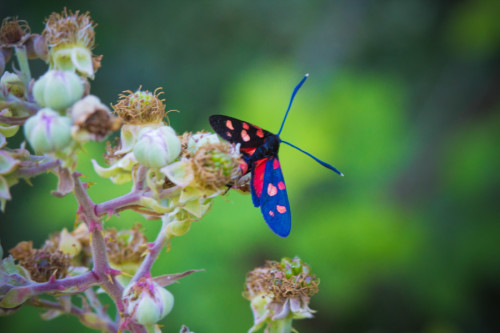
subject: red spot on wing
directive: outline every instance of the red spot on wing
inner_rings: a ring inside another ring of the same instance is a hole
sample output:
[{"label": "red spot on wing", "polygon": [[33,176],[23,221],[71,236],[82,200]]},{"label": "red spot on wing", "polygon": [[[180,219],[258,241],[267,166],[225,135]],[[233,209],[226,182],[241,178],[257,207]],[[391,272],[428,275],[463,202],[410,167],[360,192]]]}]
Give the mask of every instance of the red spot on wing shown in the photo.
[{"label": "red spot on wing", "polygon": [[272,218],[273,217],[275,216],[274,212],[271,210],[270,209],[269,214]]},{"label": "red spot on wing", "polygon": [[243,141],[247,142],[250,141],[250,137],[247,132],[246,130],[242,130],[241,132],[241,136],[243,140]]},{"label": "red spot on wing", "polygon": [[255,164],[254,171],[252,179],[252,184],[254,187],[255,192],[258,198],[260,198],[262,194],[264,177],[265,169],[267,158],[256,161]]},{"label": "red spot on wing", "polygon": [[226,136],[228,137],[232,137],[232,136],[231,132],[227,131],[229,132],[226,132]]},{"label": "red spot on wing", "polygon": [[265,137],[264,136],[264,133],[262,129],[258,129],[256,133],[256,135],[261,138]]},{"label": "red spot on wing", "polygon": [[273,196],[277,194],[277,189],[273,184],[269,183],[268,185],[267,192],[269,196]]},{"label": "red spot on wing", "polygon": [[276,208],[278,212],[282,214],[286,212],[287,210],[285,206],[283,206],[277,205]]},{"label": "red spot on wing", "polygon": [[234,128],[232,124],[232,121],[231,120],[227,120],[226,123],[226,127],[232,130],[234,130]]},{"label": "red spot on wing", "polygon": [[280,181],[278,184],[278,188],[281,190],[284,190],[285,189],[285,185],[284,182]]},{"label": "red spot on wing", "polygon": [[278,159],[274,159],[273,164],[273,169],[276,169],[280,167],[280,163],[279,163]]},{"label": "red spot on wing", "polygon": [[243,122],[242,125],[244,129],[248,130],[249,129],[249,125],[245,122]]},{"label": "red spot on wing", "polygon": [[248,155],[249,156],[253,155],[256,149],[257,148],[240,148],[240,152],[241,151]]}]

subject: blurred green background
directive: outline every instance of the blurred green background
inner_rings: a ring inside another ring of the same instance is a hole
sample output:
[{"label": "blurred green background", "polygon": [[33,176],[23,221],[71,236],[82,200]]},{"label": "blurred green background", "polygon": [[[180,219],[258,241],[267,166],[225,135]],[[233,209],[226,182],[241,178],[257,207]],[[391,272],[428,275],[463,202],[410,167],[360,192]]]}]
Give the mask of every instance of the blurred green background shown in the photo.
[{"label": "blurred green background", "polygon": [[[241,118],[276,133],[294,86],[307,71],[311,75],[299,93],[281,136],[339,168],[346,175],[342,179],[292,148],[283,145],[280,154],[293,214],[292,233],[284,240],[270,232],[249,196],[232,193],[216,200],[212,212],[195,224],[187,235],[173,240],[171,250],[163,255],[154,267],[155,274],[173,273],[193,269],[206,269],[170,287],[177,301],[173,311],[162,323],[168,332],[177,332],[184,323],[196,332],[245,332],[253,323],[248,301],[241,297],[246,272],[270,259],[300,255],[321,279],[320,292],[312,298],[311,308],[318,310],[314,319],[294,322],[299,332],[492,332],[500,330],[500,218],[499,214],[500,162],[500,26],[498,1],[345,0],[339,1],[164,1],[1,1],[0,16],[15,16],[28,20],[34,33],[42,31],[44,17],[65,7],[89,11],[97,26],[95,54],[104,54],[102,66],[92,84],[92,91],[106,103],[114,103],[122,90],[164,86],[167,108],[182,111],[170,115],[171,125],[179,132],[209,130],[208,115],[219,113]],[[76,203],[71,196],[61,199],[48,195],[56,185],[56,177],[48,175],[33,179],[33,188],[22,182],[11,189],[13,197],[0,221],[1,245],[7,250],[22,240],[32,239],[39,247],[49,233],[74,225]],[[1,332],[89,332],[73,317],[63,317],[46,323],[38,317],[39,309],[25,308],[11,316],[0,318]],[[93,144],[81,156],[81,170],[96,184],[89,192],[98,203],[128,191],[128,186],[117,188],[109,180],[97,178],[89,164],[91,155],[102,161],[103,145]],[[160,226],[158,221],[146,221],[139,214],[127,213],[108,221],[106,226],[127,227],[140,221],[151,240]],[[43,72],[46,66],[41,62],[33,62],[35,75]]]}]

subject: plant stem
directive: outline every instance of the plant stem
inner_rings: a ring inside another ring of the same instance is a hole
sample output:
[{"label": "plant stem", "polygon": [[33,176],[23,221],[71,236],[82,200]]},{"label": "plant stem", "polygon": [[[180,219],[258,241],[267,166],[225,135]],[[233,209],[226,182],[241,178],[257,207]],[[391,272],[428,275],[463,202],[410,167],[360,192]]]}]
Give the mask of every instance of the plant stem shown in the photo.
[{"label": "plant stem", "polygon": [[[122,299],[123,288],[118,282],[115,277],[115,272],[109,265],[107,257],[106,246],[102,232],[102,224],[95,212],[96,205],[90,198],[83,183],[80,180],[80,174],[76,172],[72,174],[75,182],[75,189],[74,191],[77,201],[81,207],[85,222],[88,226],[91,233],[91,248],[94,267],[92,272],[97,275],[100,280],[100,285],[114,301],[120,315],[119,320],[122,316],[126,316],[125,309]],[[138,333],[146,333],[146,329],[141,325],[133,324],[129,324],[128,327],[131,332]]]},{"label": "plant stem", "polygon": [[282,319],[271,321],[266,332],[271,333],[288,333],[292,332],[292,318],[291,316],[287,316],[287,317]]},{"label": "plant stem", "polygon": [[142,277],[148,273],[150,273],[153,264],[159,255],[161,250],[167,241],[166,236],[166,228],[169,222],[166,215],[162,217],[162,226],[155,240],[151,245],[147,254],[137,271],[131,280],[129,285],[134,283],[138,281]]},{"label": "plant stem", "polygon": [[24,45],[20,45],[15,47],[15,51],[17,60],[20,68],[22,78],[26,88],[25,93],[26,98],[27,96],[27,89],[29,85],[29,83],[31,79],[31,75],[28,60],[26,49]]},{"label": "plant stem", "polygon": [[[69,313],[74,315],[78,317],[82,323],[91,328],[98,330],[106,330],[109,332],[115,333],[118,332],[118,328],[116,324],[107,318],[103,318],[99,317],[99,321],[91,321],[87,320],[86,315],[93,314],[92,312],[87,312],[80,308],[74,305],[72,305]],[[32,298],[27,304],[40,308],[65,312],[63,305],[59,304],[59,303],[37,298]]]},{"label": "plant stem", "polygon": [[35,166],[29,167],[22,167],[17,170],[16,171],[17,175],[24,177],[32,177],[50,170],[51,169],[59,165],[59,160],[54,159],[50,159],[44,163],[41,163]]},{"label": "plant stem", "polygon": [[117,210],[122,207],[133,204],[139,201],[143,192],[136,191],[134,190],[119,197],[95,205],[95,213],[97,216],[101,216],[105,214],[113,214]]},{"label": "plant stem", "polygon": [[42,283],[35,283],[29,287],[33,293],[38,294],[50,292],[55,291],[65,290],[71,288],[77,287],[81,291],[99,282],[98,278],[91,272],[87,272],[79,275]]},{"label": "plant stem", "polygon": [[124,308],[122,300],[121,300],[123,289],[112,274],[112,270],[108,262],[105,242],[102,233],[102,225],[95,213],[94,210],[95,205],[90,198],[84,186],[80,180],[79,175],[75,173],[73,175],[75,182],[75,197],[82,208],[85,219],[91,233],[91,246],[93,262],[93,271],[101,280],[102,286],[108,293],[116,303],[119,312],[123,312]]}]

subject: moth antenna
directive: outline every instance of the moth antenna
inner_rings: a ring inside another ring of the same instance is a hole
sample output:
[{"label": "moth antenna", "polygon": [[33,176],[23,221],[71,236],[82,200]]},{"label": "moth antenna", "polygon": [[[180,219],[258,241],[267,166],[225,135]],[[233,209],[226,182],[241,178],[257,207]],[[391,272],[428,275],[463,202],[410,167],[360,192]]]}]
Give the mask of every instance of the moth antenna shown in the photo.
[{"label": "moth antenna", "polygon": [[303,78],[297,85],[294,89],[292,93],[290,101],[283,120],[279,131],[277,135],[278,136],[279,136],[283,128],[286,119],[290,109],[295,96],[297,92],[303,84],[308,77],[309,75],[307,72]]},{"label": "moth antenna", "polygon": [[344,176],[344,174],[338,170],[338,169],[331,165],[327,163],[322,161],[311,154],[290,143],[286,141],[284,141],[280,139],[280,142],[284,143],[302,152],[312,158],[317,162],[327,168],[335,172],[341,176]]}]

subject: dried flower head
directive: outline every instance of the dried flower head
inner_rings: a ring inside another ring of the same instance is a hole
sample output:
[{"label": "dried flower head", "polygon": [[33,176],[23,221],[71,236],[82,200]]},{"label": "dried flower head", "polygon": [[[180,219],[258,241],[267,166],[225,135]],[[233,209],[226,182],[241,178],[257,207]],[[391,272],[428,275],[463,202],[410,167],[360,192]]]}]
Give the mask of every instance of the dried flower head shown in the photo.
[{"label": "dried flower head", "polygon": [[127,124],[138,124],[161,123],[166,114],[164,103],[165,100],[160,98],[162,87],[158,88],[152,93],[147,90],[141,92],[141,87],[135,92],[128,90],[119,95],[119,101],[112,107],[115,113]]},{"label": "dried flower head", "polygon": [[30,36],[30,28],[27,21],[23,20],[18,20],[17,17],[12,18],[8,17],[3,19],[2,24],[0,30],[0,46],[4,46],[11,47],[17,45],[22,45]]},{"label": "dried flower head", "polygon": [[225,142],[213,143],[207,143],[200,147],[192,157],[192,162],[194,174],[197,184],[198,184],[208,190],[212,190],[214,191],[223,188],[235,178],[237,173],[239,173],[239,166],[240,158],[239,153],[235,153],[233,144],[223,141]]},{"label": "dried flower head", "polygon": [[311,274],[309,266],[302,263],[302,260],[296,257],[292,260],[285,258],[280,262],[272,261],[267,261],[264,267],[257,268],[247,274],[246,285],[246,293],[245,297],[248,299],[255,295],[259,295],[263,293],[271,293],[276,302],[283,302],[289,298],[297,298],[308,299],[318,292],[319,281],[316,276]]},{"label": "dried flower head", "polygon": [[64,228],[63,232],[58,232],[51,235],[49,239],[45,241],[42,250],[53,252],[59,250],[66,254],[70,255],[71,259],[71,266],[83,266],[87,267],[90,266],[92,256],[90,244],[90,234],[87,226],[85,223],[81,223],[69,234]]},{"label": "dried flower head", "polygon": [[311,318],[313,311],[308,306],[311,297],[318,292],[319,281],[315,275],[311,274],[309,266],[303,263],[300,258],[296,257],[294,259],[284,258],[279,262],[271,261],[267,261],[265,266],[256,268],[247,275],[245,287],[244,297],[251,301],[251,306],[254,316],[254,325],[249,332],[255,332],[265,324],[269,327],[273,327],[283,325],[291,325],[291,319]]},{"label": "dried flower head", "polygon": [[65,8],[61,13],[52,13],[46,20],[46,26],[43,32],[43,35],[47,40],[51,47],[56,47],[60,45],[69,44],[78,45],[91,50],[94,46],[95,42],[95,30],[96,24],[91,19],[88,12],[81,14],[77,10],[74,14],[72,11]]},{"label": "dried flower head", "polygon": [[137,224],[130,230],[122,230],[118,231],[115,229],[106,230],[106,235],[105,239],[109,261],[115,265],[119,265],[133,263],[140,263],[142,260],[144,255],[147,250],[147,239],[140,229],[141,229],[141,225]]},{"label": "dried flower head", "polygon": [[30,241],[23,241],[18,244],[8,252],[20,263],[30,274],[31,279],[37,282],[47,282],[53,276],[57,279],[65,277],[67,275],[71,260],[69,255],[65,255],[60,250],[51,251],[40,249],[33,249],[33,243]]}]

